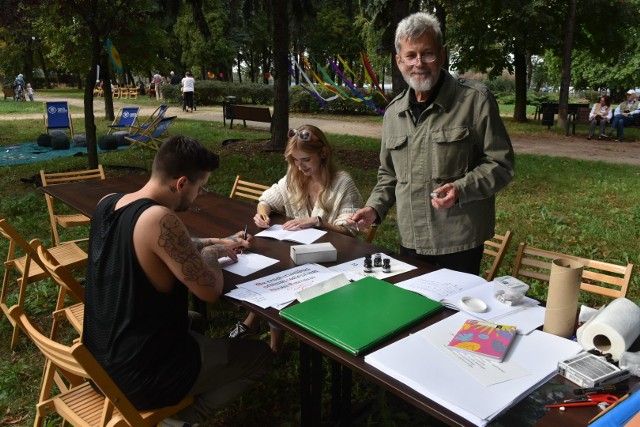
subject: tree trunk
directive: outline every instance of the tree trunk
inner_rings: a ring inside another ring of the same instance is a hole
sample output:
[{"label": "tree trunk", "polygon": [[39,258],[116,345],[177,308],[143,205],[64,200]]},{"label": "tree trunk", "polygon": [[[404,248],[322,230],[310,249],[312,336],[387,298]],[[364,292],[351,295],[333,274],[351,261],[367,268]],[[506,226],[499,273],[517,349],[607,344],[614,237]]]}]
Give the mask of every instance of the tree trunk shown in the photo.
[{"label": "tree trunk", "polygon": [[[408,0],[395,0],[391,6],[391,25],[395,35],[395,29],[400,21],[409,15],[409,4]],[[395,47],[392,48],[390,56],[391,62],[393,94],[397,94],[408,87],[395,61]]]},{"label": "tree trunk", "polygon": [[522,123],[527,121],[526,112],[527,91],[526,82],[527,77],[526,68],[526,59],[524,53],[514,53],[515,77],[515,102],[513,118],[515,122],[519,122]]},{"label": "tree trunk", "polygon": [[106,55],[100,55],[100,58],[102,66],[101,67],[103,71],[103,91],[105,110],[105,120],[112,121],[116,118],[115,117],[113,102],[113,95],[111,87],[111,81],[109,60]]},{"label": "tree trunk", "polygon": [[277,151],[284,151],[287,141],[287,135],[289,127],[288,66],[287,60],[289,40],[288,17],[288,6],[289,0],[272,0],[273,26],[274,64],[274,112],[272,120],[272,136],[270,144],[270,149]]},{"label": "tree trunk", "polygon": [[[85,134],[87,142],[88,166],[91,170],[98,167],[97,140],[93,103],[93,92],[94,82],[97,71],[97,65],[100,60],[101,45],[98,30],[90,25],[92,41],[91,39],[92,54],[91,67],[86,76],[84,95],[84,110]],[[105,81],[105,89],[109,83]]]},{"label": "tree trunk", "polygon": [[558,121],[558,127],[565,129],[567,134],[569,125],[568,116],[568,107],[569,91],[571,80],[571,56],[574,34],[576,7],[576,0],[568,0],[568,8],[565,29],[565,33],[562,57],[562,65],[559,98]]}]

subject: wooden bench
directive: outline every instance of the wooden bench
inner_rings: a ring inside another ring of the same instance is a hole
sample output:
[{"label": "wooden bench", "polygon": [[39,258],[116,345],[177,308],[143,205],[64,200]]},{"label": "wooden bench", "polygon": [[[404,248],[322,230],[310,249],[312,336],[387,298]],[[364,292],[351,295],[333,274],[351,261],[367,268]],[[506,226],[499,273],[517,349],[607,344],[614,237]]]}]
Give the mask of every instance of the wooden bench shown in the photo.
[{"label": "wooden bench", "polygon": [[5,88],[1,89],[3,90],[4,99],[10,98],[13,100],[15,97],[15,92],[14,88]]},{"label": "wooden bench", "polygon": [[270,110],[268,107],[247,106],[243,105],[227,104],[225,110],[223,122],[226,127],[226,119],[230,119],[230,129],[233,129],[233,120],[242,120],[245,127],[246,127],[246,120],[260,122],[268,123],[272,126],[272,118]]}]

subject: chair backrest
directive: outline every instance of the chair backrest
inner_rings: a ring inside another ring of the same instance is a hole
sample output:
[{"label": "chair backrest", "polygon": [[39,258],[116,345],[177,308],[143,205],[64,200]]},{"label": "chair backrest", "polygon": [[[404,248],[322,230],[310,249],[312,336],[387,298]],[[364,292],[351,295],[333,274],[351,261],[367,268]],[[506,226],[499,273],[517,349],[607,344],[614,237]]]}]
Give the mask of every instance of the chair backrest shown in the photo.
[{"label": "chair backrest", "polygon": [[512,276],[530,278],[546,282],[549,281],[552,260],[560,258],[567,258],[579,261],[584,265],[582,277],[581,289],[585,291],[614,298],[625,297],[632,276],[633,264],[621,265],[558,253],[532,247],[523,242],[518,246]]},{"label": "chair backrest", "polygon": [[105,179],[105,173],[102,165],[98,165],[98,168],[94,169],[60,172],[45,172],[44,170],[40,170],[40,175],[43,186],[50,185],[89,180],[96,179]]},{"label": "chair backrest", "polygon": [[364,240],[369,243],[371,243],[375,237],[378,227],[379,226],[374,224],[365,229],[364,236],[365,236]]},{"label": "chair backrest", "polygon": [[486,240],[484,243],[484,255],[485,255],[492,259],[490,267],[486,275],[486,281],[492,281],[495,277],[497,272],[502,262],[508,246],[511,240],[512,233],[509,229],[504,235],[495,234],[492,239]]},{"label": "chair backrest", "polygon": [[[50,363],[57,369],[64,373],[69,373],[81,377],[91,379],[94,383],[128,423],[128,425],[137,426],[147,425],[141,415],[108,375],[82,342],[77,342],[71,346],[61,344],[43,335],[32,323],[21,308],[16,306],[11,309],[9,314],[31,339]],[[104,414],[106,421],[110,418],[111,414]]]},{"label": "chair backrest", "polygon": [[168,104],[162,104],[157,108],[152,113],[140,126],[141,128],[145,128],[155,121],[157,121],[160,119],[164,118],[165,114],[168,109]]},{"label": "chair backrest", "polygon": [[71,118],[67,101],[44,101],[45,115],[45,125],[46,131],[58,129],[68,129],[72,130]]},{"label": "chair backrest", "polygon": [[163,135],[167,132],[169,127],[177,116],[173,116],[169,117],[165,117],[160,119],[154,129],[151,130],[151,135],[153,138],[157,138]]},{"label": "chair backrest", "polygon": [[138,116],[140,108],[138,107],[125,107],[120,109],[119,113],[119,117],[117,125],[121,127],[129,127],[134,126]]},{"label": "chair backrest", "polygon": [[270,186],[265,185],[242,180],[240,175],[237,175],[229,197],[232,198],[244,198],[256,201],[258,201],[260,197],[264,191],[270,188]]},{"label": "chair backrest", "polygon": [[[0,233],[9,240],[8,256],[6,261],[9,262],[19,256],[26,256],[25,267],[28,269],[31,260],[37,263],[42,269],[44,272],[44,267],[40,261],[35,250],[26,240],[5,218],[0,216]],[[24,255],[16,255],[16,249],[20,248]],[[28,277],[28,271],[24,274]]]},{"label": "chair backrest", "polygon": [[[35,239],[30,242],[30,246],[34,248],[42,265],[57,284],[65,291],[62,295],[66,293],[70,294],[77,302],[84,302],[84,289],[80,283],[75,278],[69,269],[60,263],[50,251],[45,248],[39,240]],[[57,310],[62,308],[64,301],[59,300],[55,310]]]}]

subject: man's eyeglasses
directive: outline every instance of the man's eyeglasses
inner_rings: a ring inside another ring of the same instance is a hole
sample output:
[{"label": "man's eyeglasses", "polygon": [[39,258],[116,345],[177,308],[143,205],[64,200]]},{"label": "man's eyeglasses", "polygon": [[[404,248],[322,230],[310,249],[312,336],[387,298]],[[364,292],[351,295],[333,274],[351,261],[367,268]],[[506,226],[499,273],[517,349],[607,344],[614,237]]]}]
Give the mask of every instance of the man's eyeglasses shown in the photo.
[{"label": "man's eyeglasses", "polygon": [[297,135],[301,140],[305,141],[309,141],[311,137],[311,133],[307,130],[298,131],[297,129],[289,129],[288,134],[288,138],[292,138]]},{"label": "man's eyeglasses", "polygon": [[402,56],[400,62],[405,64],[409,66],[416,66],[419,62],[426,63],[431,63],[437,61],[437,56],[429,53],[429,54],[412,55]]}]

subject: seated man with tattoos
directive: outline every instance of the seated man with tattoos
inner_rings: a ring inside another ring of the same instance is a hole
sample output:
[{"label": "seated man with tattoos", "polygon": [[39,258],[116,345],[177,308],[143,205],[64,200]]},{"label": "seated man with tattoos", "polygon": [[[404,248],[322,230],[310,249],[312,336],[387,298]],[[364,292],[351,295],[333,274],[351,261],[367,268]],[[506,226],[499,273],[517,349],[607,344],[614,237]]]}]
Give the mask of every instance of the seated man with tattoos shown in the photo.
[{"label": "seated man with tattoos", "polygon": [[185,226],[175,213],[187,209],[201,192],[219,161],[218,157],[194,139],[175,135],[162,144],[154,160],[150,180],[139,190],[130,194],[108,194],[98,204],[91,222],[89,260],[87,269],[83,342],[138,410],[146,410],[175,404],[188,395],[194,395],[194,404],[176,415],[183,426],[205,421],[220,407],[257,381],[270,367],[272,352],[266,343],[256,340],[211,339],[189,330],[188,295],[189,291],[205,302],[215,302],[223,292],[223,275],[217,259],[227,256],[237,261],[237,251],[250,245],[251,236],[243,237],[242,231],[226,238],[191,239]]}]

